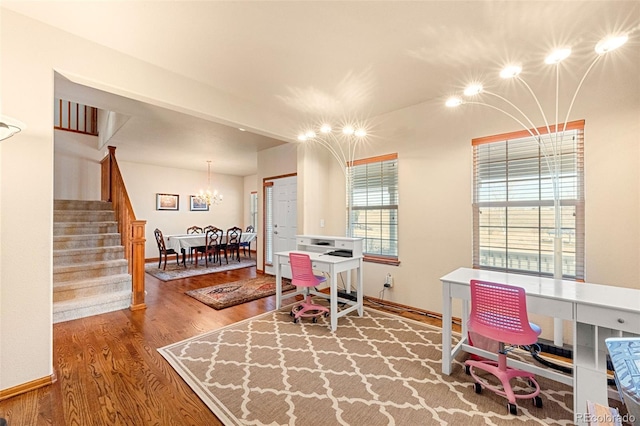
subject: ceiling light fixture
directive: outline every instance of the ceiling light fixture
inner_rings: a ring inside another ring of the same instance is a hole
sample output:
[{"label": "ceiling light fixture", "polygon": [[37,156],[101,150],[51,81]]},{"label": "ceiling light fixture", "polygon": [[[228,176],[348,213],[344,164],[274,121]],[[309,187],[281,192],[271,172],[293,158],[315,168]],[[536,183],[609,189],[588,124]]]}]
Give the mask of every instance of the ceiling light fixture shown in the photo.
[{"label": "ceiling light fixture", "polygon": [[205,203],[209,206],[213,204],[219,204],[222,202],[223,198],[222,194],[219,194],[217,190],[211,191],[211,160],[207,160],[208,166],[207,165],[208,170],[207,177],[208,179],[207,190],[205,191],[201,189],[198,194],[197,198],[200,203]]},{"label": "ceiling light fixture", "polygon": [[7,139],[20,132],[27,127],[23,123],[5,116],[0,116],[0,141]]}]

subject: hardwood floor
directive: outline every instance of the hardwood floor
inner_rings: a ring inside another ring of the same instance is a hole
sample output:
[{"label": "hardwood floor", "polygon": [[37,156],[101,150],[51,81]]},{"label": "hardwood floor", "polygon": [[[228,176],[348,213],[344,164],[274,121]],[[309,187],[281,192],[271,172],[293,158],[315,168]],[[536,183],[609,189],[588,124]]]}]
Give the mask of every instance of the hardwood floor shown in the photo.
[{"label": "hardwood floor", "polygon": [[184,294],[188,290],[255,277],[257,272],[255,267],[165,282],[146,274],[146,310],[136,311],[124,310],[56,324],[53,329],[53,361],[57,381],[52,385],[0,402],[0,418],[6,418],[9,426],[50,425],[60,426],[115,425],[170,425],[183,426],[187,425],[208,426],[221,424],[218,420],[157,352],[157,348],[275,309],[275,296],[265,298],[217,311]]}]

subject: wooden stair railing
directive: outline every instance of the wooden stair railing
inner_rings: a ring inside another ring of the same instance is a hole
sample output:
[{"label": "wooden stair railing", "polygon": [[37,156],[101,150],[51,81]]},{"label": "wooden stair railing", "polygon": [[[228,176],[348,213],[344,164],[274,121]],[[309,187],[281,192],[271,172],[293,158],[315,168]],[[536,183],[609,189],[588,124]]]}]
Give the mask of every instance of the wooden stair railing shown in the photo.
[{"label": "wooden stair railing", "polygon": [[136,219],[125,185],[116,160],[115,153],[116,147],[108,146],[109,153],[101,162],[101,196],[103,201],[110,201],[114,209],[125,252],[125,257],[128,261],[129,272],[132,277],[132,299],[130,309],[134,310],[145,309],[145,286],[144,282],[145,266],[145,229],[146,221]]}]

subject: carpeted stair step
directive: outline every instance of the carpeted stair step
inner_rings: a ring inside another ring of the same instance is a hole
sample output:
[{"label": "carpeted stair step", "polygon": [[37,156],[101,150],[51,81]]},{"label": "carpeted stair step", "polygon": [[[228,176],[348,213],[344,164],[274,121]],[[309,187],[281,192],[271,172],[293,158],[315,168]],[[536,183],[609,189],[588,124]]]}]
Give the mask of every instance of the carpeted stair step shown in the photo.
[{"label": "carpeted stair step", "polygon": [[114,233],[118,233],[117,222],[113,221],[107,221],[105,222],[64,222],[54,223],[53,236],[67,235],[97,234]]},{"label": "carpeted stair step", "polygon": [[54,304],[76,298],[81,298],[125,291],[131,292],[132,282],[131,275],[127,274],[116,274],[108,276],[88,279],[54,283],[53,288],[53,298]]},{"label": "carpeted stair step", "polygon": [[108,247],[86,248],[58,250],[54,250],[53,255],[53,261],[55,266],[60,266],[83,263],[122,259],[124,258],[124,246],[112,246]]},{"label": "carpeted stair step", "polygon": [[114,210],[111,202],[102,201],[94,200],[54,200],[54,210]]},{"label": "carpeted stair step", "polygon": [[115,221],[115,214],[113,211],[105,210],[89,210],[85,211],[61,210],[54,210],[54,222],[94,222]]},{"label": "carpeted stair step", "polygon": [[56,323],[111,312],[128,308],[131,303],[131,289],[128,290],[86,297],[77,298],[60,302],[54,303],[53,308],[53,322]]},{"label": "carpeted stair step", "polygon": [[128,263],[126,259],[121,259],[117,260],[112,260],[95,262],[69,265],[54,265],[53,270],[53,282],[55,283],[101,277],[113,274],[124,274],[128,272]]},{"label": "carpeted stair step", "polygon": [[58,250],[82,248],[108,247],[121,245],[121,238],[119,233],[108,233],[104,234],[93,234],[69,235],[53,236],[53,246],[54,250]]}]

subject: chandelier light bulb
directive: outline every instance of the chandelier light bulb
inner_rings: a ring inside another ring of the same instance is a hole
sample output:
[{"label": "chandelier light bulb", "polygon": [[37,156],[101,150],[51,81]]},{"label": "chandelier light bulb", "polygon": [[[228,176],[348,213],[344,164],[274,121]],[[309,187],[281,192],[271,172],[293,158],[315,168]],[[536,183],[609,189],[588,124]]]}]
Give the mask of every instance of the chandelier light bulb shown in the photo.
[{"label": "chandelier light bulb", "polygon": [[548,64],[557,64],[568,57],[571,53],[571,49],[569,48],[560,48],[562,49],[557,49],[555,50],[549,55],[545,58],[545,63]]},{"label": "chandelier light bulb", "polygon": [[298,140],[303,142],[307,140],[307,136],[305,134],[301,133],[302,134],[299,134],[297,138]]},{"label": "chandelier light bulb", "polygon": [[511,65],[504,68],[500,73],[500,77],[504,79],[513,78],[517,76],[521,73],[522,69],[520,66],[515,65]]},{"label": "chandelier light bulb", "polygon": [[616,49],[621,46],[625,44],[628,40],[628,35],[627,34],[619,36],[609,36],[597,43],[595,50],[597,54],[601,55]]},{"label": "chandelier light bulb", "polygon": [[353,126],[348,125],[343,128],[343,134],[347,135],[351,135],[354,134],[355,130],[353,127]]},{"label": "chandelier light bulb", "polygon": [[463,93],[464,93],[465,96],[473,96],[478,94],[482,92],[483,88],[482,84],[477,83],[473,83],[466,87]]},{"label": "chandelier light bulb", "polygon": [[367,135],[367,133],[365,129],[361,128],[359,129],[357,129],[354,134],[358,137],[363,137]]},{"label": "chandelier light bulb", "polygon": [[330,133],[332,129],[330,125],[328,124],[323,124],[321,127],[320,131],[323,133]]},{"label": "chandelier light bulb", "polygon": [[448,99],[445,104],[448,107],[456,107],[462,104],[463,103],[462,99],[461,99],[457,97],[452,97]]}]

